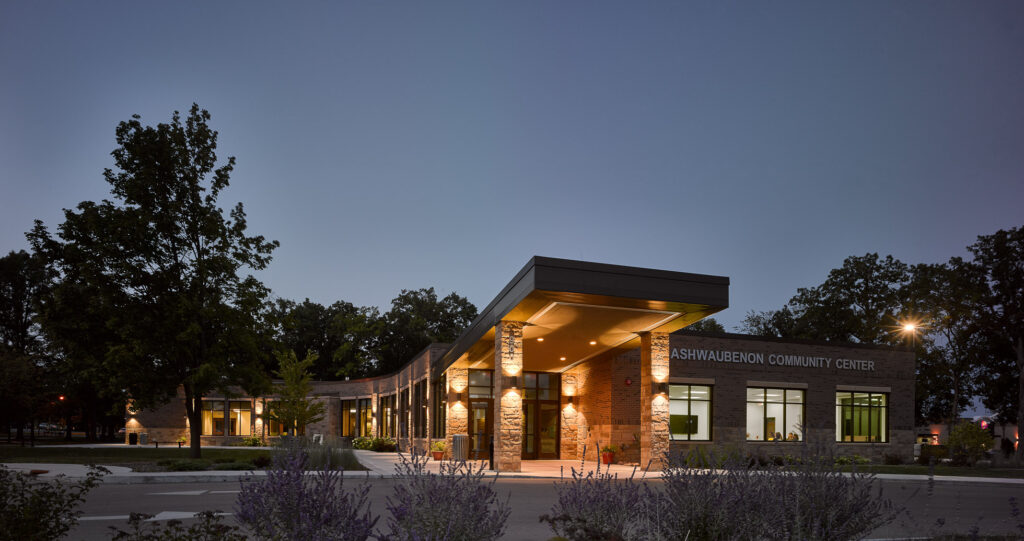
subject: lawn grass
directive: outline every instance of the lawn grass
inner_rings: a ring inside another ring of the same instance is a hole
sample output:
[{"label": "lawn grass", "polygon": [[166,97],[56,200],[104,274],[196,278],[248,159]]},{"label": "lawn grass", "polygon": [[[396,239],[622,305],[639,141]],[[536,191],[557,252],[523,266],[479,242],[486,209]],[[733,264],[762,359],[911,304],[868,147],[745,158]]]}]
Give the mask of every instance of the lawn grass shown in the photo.
[{"label": "lawn grass", "polygon": [[[993,467],[981,468],[975,467],[953,466],[942,464],[936,465],[932,468],[922,465],[915,464],[891,465],[872,464],[870,465],[857,466],[856,471],[877,474],[895,474],[928,476],[931,472],[936,476],[975,477],[1008,478],[1024,478],[1024,468],[999,468]],[[841,471],[852,471],[852,466],[843,466]]]},{"label": "lawn grass", "polygon": [[[75,464],[120,465],[130,467],[137,471],[165,471],[168,465],[156,463],[174,461],[181,463],[190,461],[190,449],[141,447],[125,448],[89,448],[58,446],[23,447],[17,446],[0,446],[0,463],[64,463]],[[240,447],[236,449],[202,449],[202,458],[197,462],[208,468],[211,463],[251,463],[254,458],[262,456],[270,456],[272,451]],[[366,470],[355,458],[354,453],[345,453],[342,465],[348,471],[359,471]]]},{"label": "lawn grass", "polygon": [[[18,446],[2,446],[0,450],[0,462],[13,463],[59,463],[115,465],[151,462],[167,459],[189,459],[189,448],[157,448],[147,447],[125,448],[90,448],[55,446],[22,447]],[[242,462],[251,461],[253,457],[260,455],[268,455],[270,451],[254,449],[241,448],[237,449],[202,449],[202,458],[212,460],[224,458]]]}]

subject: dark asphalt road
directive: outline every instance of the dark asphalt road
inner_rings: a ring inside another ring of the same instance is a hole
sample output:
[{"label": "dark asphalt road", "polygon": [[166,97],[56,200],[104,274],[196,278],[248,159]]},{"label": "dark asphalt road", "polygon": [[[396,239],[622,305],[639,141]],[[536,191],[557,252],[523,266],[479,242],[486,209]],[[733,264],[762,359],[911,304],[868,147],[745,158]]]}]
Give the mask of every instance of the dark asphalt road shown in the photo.
[{"label": "dark asphalt road", "polygon": [[[1021,485],[949,482],[936,483],[933,495],[929,498],[927,483],[922,481],[883,481],[884,494],[896,503],[907,508],[909,516],[873,532],[872,538],[900,538],[926,536],[931,533],[967,532],[973,524],[979,524],[982,532],[1016,532],[1010,519],[1010,497],[1024,498],[1024,490]],[[97,540],[110,538],[110,526],[126,526],[126,520],[122,517],[133,511],[154,514],[180,512],[192,513],[210,509],[232,512],[239,487],[233,483],[106,485],[92,491],[82,508],[84,520],[69,535],[68,539]],[[512,512],[504,540],[547,540],[553,535],[547,526],[538,522],[539,515],[549,512],[555,498],[551,479],[500,479],[498,483],[499,494],[511,494]],[[385,499],[392,491],[392,480],[373,480],[370,495],[372,508],[386,515]],[[934,526],[939,517],[947,522],[943,528],[936,530]],[[386,525],[383,516],[377,527]],[[346,478],[346,484],[355,482]]]}]

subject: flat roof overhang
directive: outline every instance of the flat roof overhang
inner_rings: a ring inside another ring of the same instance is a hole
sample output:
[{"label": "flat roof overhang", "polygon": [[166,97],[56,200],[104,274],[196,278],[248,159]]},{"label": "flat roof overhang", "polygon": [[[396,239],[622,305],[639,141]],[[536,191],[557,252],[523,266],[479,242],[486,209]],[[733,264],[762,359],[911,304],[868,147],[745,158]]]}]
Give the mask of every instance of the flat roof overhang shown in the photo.
[{"label": "flat roof overhang", "polygon": [[516,275],[452,345],[436,368],[442,372],[451,366],[478,368],[493,368],[495,326],[502,321],[525,321],[523,353],[524,370],[562,372],[583,361],[603,355],[637,347],[641,332],[673,332],[728,307],[728,278],[724,277],[534,256]]}]

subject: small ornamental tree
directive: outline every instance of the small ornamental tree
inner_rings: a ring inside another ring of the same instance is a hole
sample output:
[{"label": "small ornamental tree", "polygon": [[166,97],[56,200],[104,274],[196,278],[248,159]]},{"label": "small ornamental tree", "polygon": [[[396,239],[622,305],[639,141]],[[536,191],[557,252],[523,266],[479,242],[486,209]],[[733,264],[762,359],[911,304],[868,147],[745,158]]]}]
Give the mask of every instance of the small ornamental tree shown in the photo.
[{"label": "small ornamental tree", "polygon": [[293,351],[283,352],[277,351],[275,355],[279,362],[280,368],[275,374],[284,381],[282,385],[277,386],[276,391],[281,397],[270,403],[267,415],[271,420],[283,423],[291,435],[295,435],[295,428],[323,420],[325,408],[323,403],[310,401],[308,397],[312,391],[310,368],[319,356],[315,353],[308,352],[305,358],[299,361]]},{"label": "small ornamental tree", "polygon": [[972,464],[982,457],[986,451],[992,448],[994,439],[990,433],[973,422],[962,422],[952,429],[949,439],[949,447],[955,458],[959,455],[963,456],[967,463]]}]

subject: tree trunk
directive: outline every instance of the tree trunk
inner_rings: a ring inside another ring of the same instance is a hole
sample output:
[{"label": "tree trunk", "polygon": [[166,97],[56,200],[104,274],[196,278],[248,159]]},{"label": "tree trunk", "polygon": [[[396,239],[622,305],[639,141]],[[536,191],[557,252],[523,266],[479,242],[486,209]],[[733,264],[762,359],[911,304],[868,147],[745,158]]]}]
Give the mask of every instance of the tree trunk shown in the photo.
[{"label": "tree trunk", "polygon": [[202,410],[201,397],[194,396],[191,386],[184,385],[186,413],[189,422],[190,446],[190,457],[196,459],[201,458],[201,412]]}]

